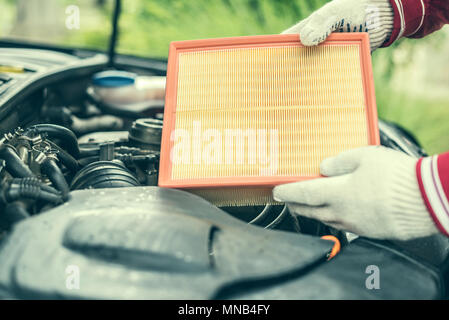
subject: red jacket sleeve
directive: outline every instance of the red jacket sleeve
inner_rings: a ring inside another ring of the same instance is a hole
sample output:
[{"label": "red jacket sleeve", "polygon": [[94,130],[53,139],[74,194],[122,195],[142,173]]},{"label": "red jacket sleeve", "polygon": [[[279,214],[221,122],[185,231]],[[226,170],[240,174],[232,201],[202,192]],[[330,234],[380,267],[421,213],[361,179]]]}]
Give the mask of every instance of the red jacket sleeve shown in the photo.
[{"label": "red jacket sleeve", "polygon": [[[445,25],[449,23],[449,0],[390,0],[394,13],[394,19],[393,30],[389,40],[383,46],[388,46],[401,37],[420,38],[440,29]],[[420,190],[426,206],[436,225],[441,232],[449,237],[449,152],[443,154],[420,159],[417,163],[416,172]]]},{"label": "red jacket sleeve", "polygon": [[443,154],[420,159],[417,163],[416,170],[419,186],[426,206],[439,230],[448,237],[449,235],[449,163],[449,152]]},{"label": "red jacket sleeve", "polygon": [[449,23],[449,0],[390,0],[394,13],[394,24],[392,33],[389,40],[383,45],[385,47],[390,45],[395,41],[402,37],[417,38],[421,38],[429,34],[442,28],[444,25]]}]

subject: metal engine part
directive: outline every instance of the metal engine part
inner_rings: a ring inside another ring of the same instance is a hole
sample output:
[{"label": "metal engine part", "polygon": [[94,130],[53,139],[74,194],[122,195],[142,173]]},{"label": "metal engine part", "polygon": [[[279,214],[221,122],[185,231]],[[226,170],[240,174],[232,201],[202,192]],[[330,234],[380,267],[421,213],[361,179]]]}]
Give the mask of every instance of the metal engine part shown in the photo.
[{"label": "metal engine part", "polygon": [[138,146],[143,148],[148,149],[160,151],[162,132],[163,121],[151,118],[144,119],[138,119],[133,123],[131,128],[129,132],[129,140],[134,146]]}]

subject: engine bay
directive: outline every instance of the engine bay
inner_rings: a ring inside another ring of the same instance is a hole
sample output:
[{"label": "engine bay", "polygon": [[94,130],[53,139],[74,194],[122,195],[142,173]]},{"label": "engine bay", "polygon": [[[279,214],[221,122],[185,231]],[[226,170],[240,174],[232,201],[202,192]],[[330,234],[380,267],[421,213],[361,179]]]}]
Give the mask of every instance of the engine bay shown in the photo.
[{"label": "engine bay", "polygon": [[[0,173],[2,185],[2,207],[6,214],[1,226],[7,231],[17,222],[27,217],[44,212],[67,201],[71,191],[86,189],[149,186],[157,186],[159,158],[163,119],[163,103],[160,99],[124,107],[111,104],[96,95],[92,83],[93,75],[106,68],[106,57],[101,54],[80,58],[75,55],[44,50],[22,49],[3,49],[2,54],[13,63],[26,66],[22,73],[11,74],[10,78],[2,83],[0,115],[4,119],[0,123],[2,163]],[[246,222],[266,228],[314,234],[315,235],[336,234],[345,242],[344,236],[318,222],[297,218],[290,215],[286,206],[268,204],[264,206],[228,207],[223,209],[232,215]],[[127,66],[127,71],[155,78],[163,76],[165,71],[163,63],[155,62],[139,68],[139,60]]]},{"label": "engine bay", "polygon": [[[0,177],[2,193],[1,205],[6,214],[1,222],[2,228],[7,231],[17,222],[30,216],[44,212],[67,201],[74,190],[148,186],[157,186],[160,148],[163,122],[163,101],[160,97],[141,103],[123,105],[110,103],[108,94],[101,97],[96,93],[93,79],[101,70],[109,70],[106,56],[99,53],[59,52],[39,49],[3,48],[0,53],[1,57],[13,65],[23,66],[20,72],[10,73],[8,77],[3,79],[0,88],[0,159]],[[291,215],[286,206],[268,204],[264,206],[232,206],[221,208],[242,221],[269,229],[275,229],[318,236],[329,235],[337,236],[344,246],[347,242],[346,235],[319,222]],[[410,134],[390,124],[380,123],[382,144],[392,147],[415,156],[424,155],[423,151]],[[160,61],[124,59],[117,61],[117,68],[148,77],[160,78],[165,75],[166,65]]]},{"label": "engine bay", "polygon": [[[325,235],[337,237],[350,260],[337,259],[344,267],[324,270],[326,278],[338,269],[356,268],[361,254],[379,264],[387,256],[400,265],[404,263],[392,250],[392,245],[367,242],[354,235],[330,228],[320,222],[291,214],[286,205],[231,206],[219,208],[196,196],[183,191],[157,187],[164,104],[160,99],[125,107],[112,104],[95,93],[92,79],[99,72],[111,69],[106,56],[100,53],[71,52],[26,48],[2,48],[0,54],[3,60],[23,67],[0,80],[0,242],[7,243],[0,256],[6,262],[0,272],[0,291],[9,289],[10,282],[20,289],[13,296],[22,298],[53,297],[66,294],[58,280],[57,272],[67,264],[86,265],[91,282],[80,295],[85,298],[180,298],[178,286],[183,283],[191,289],[183,291],[186,298],[222,298],[237,297],[246,290],[246,277],[260,276],[282,280],[284,270],[296,271],[291,279],[301,278],[311,261],[323,263],[329,249],[329,243],[318,238]],[[381,144],[419,158],[425,153],[411,134],[396,125],[381,121],[379,125]],[[448,239],[438,236],[416,242],[400,245],[401,249],[439,266],[446,262]],[[118,56],[115,68],[147,77],[164,77],[167,65],[161,61]],[[275,288],[264,293],[248,292],[241,296],[247,298],[314,298],[308,290],[298,291],[296,286],[304,286],[299,280],[292,285],[285,285],[282,292]],[[139,292],[127,295],[127,288],[134,286],[129,270],[137,271],[137,278],[156,283],[154,290],[147,286],[139,287]],[[427,278],[435,276],[413,266],[416,277],[423,277],[423,283],[430,283]],[[126,278],[111,290],[104,287],[104,282],[110,283],[121,277]],[[434,295],[433,283],[421,291],[425,298]],[[169,274],[172,279],[159,285],[161,270]],[[28,277],[38,271],[47,284]],[[333,285],[337,287],[346,285],[342,274]],[[339,297],[344,292],[330,290],[329,298]],[[316,289],[317,281],[312,278],[308,285]],[[50,260],[49,271],[41,268]],[[430,250],[434,253],[431,259],[425,256]],[[48,237],[40,237],[41,232],[46,232]],[[346,298],[354,298],[349,290]],[[377,254],[379,249],[389,253]],[[104,269],[112,273],[105,276]],[[393,277],[390,285],[396,286]]]}]

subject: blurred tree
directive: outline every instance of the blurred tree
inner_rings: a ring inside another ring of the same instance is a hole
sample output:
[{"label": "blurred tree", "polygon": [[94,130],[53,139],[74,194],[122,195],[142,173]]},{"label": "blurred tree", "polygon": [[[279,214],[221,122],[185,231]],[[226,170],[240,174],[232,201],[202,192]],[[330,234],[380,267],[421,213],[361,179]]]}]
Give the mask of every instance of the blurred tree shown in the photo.
[{"label": "blurred tree", "polygon": [[17,0],[16,11],[16,20],[11,32],[11,36],[18,37],[24,37],[44,40],[46,37],[59,37],[64,30],[60,28],[55,28],[55,19],[60,20],[64,18],[60,16],[60,2],[55,0]]}]

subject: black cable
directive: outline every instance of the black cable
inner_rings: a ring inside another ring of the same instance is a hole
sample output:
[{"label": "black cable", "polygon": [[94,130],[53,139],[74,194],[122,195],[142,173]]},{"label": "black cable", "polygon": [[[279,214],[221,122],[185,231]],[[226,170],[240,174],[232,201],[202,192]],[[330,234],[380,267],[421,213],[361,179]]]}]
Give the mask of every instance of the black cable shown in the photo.
[{"label": "black cable", "polygon": [[18,178],[33,177],[34,175],[26,164],[22,161],[13,147],[6,144],[0,147],[0,158],[6,161],[6,170],[14,177]]},{"label": "black cable", "polygon": [[259,225],[270,215],[272,207],[274,206],[267,204],[263,210],[253,219],[248,223],[251,224]]},{"label": "black cable", "polygon": [[67,200],[69,191],[69,187],[65,178],[63,174],[58,166],[54,160],[50,158],[46,158],[41,164],[40,168],[42,173],[46,175],[52,183],[55,188],[61,192],[63,200]]},{"label": "black cable", "polygon": [[277,217],[276,219],[271,222],[271,223],[266,226],[265,225],[265,229],[272,229],[274,228],[282,222],[285,217],[289,215],[289,212],[287,206],[288,205],[284,205],[284,207],[281,212]]},{"label": "black cable", "polygon": [[66,168],[75,173],[78,171],[78,164],[77,160],[64,150],[50,140],[46,139],[47,142],[54,148],[58,151],[57,155]]}]

